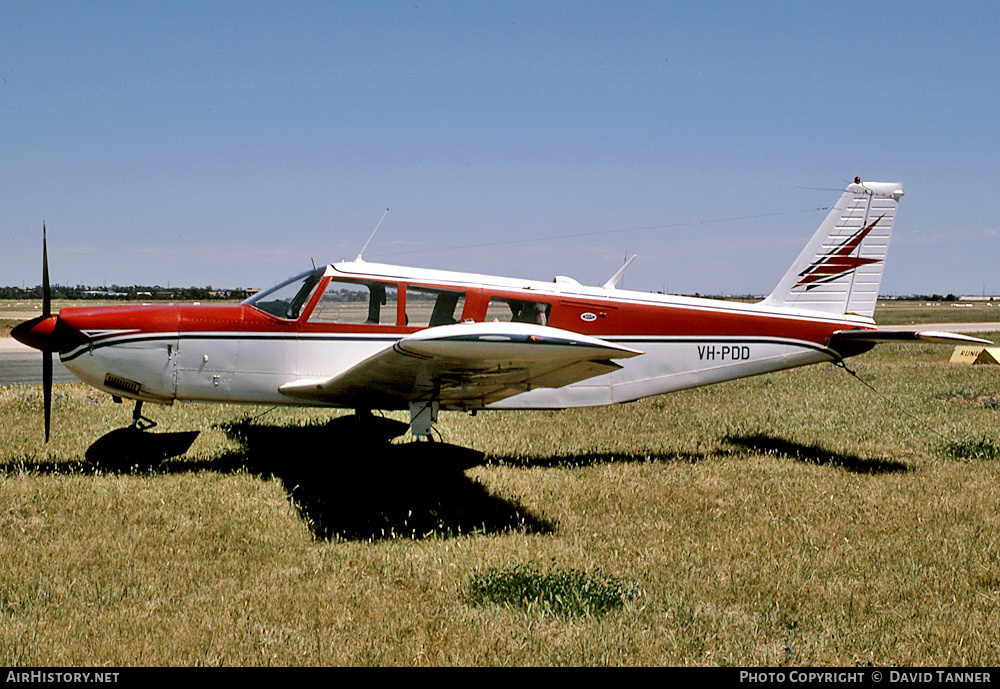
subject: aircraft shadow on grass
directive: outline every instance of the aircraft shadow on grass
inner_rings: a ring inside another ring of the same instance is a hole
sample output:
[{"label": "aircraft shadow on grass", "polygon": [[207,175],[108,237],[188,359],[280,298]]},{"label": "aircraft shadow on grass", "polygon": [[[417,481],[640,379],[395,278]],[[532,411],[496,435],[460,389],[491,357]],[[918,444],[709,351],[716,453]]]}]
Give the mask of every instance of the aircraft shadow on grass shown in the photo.
[{"label": "aircraft shadow on grass", "polygon": [[722,440],[731,447],[722,447],[703,452],[672,452],[652,454],[612,453],[607,452],[558,455],[547,457],[492,457],[485,462],[492,465],[554,468],[578,468],[609,464],[650,463],[686,463],[693,464],[712,458],[732,457],[737,458],[745,456],[748,452],[783,457],[806,463],[839,469],[853,473],[873,475],[911,471],[911,467],[900,461],[867,458],[852,454],[833,451],[817,445],[808,445],[762,433],[741,435],[727,435]]},{"label": "aircraft shadow on grass", "polygon": [[492,495],[480,484],[467,477],[463,471],[484,461],[481,453],[453,445],[432,442],[389,444],[400,422],[374,417],[368,419],[369,428],[357,429],[357,416],[341,417],[321,425],[290,427],[243,421],[223,425],[222,430],[241,447],[213,460],[170,462],[164,460],[184,454],[198,433],[161,433],[123,428],[101,437],[87,450],[87,464],[101,471],[175,473],[209,470],[228,473],[241,471],[280,481],[300,515],[318,539],[377,540],[396,538],[454,537],[465,534],[509,532],[552,533],[556,525],[535,515],[513,501]]},{"label": "aircraft shadow on grass", "polygon": [[763,433],[742,435],[729,435],[723,440],[732,445],[756,453],[789,458],[805,463],[832,467],[859,474],[882,474],[906,472],[912,470],[907,464],[898,461],[867,458],[852,454],[838,452],[826,449],[818,445],[807,445]]},{"label": "aircraft shadow on grass", "polygon": [[483,463],[487,465],[532,468],[581,468],[604,465],[621,464],[636,464],[655,463],[659,464],[678,463],[694,464],[709,458],[719,456],[718,452],[708,453],[674,452],[647,454],[635,453],[590,452],[588,453],[528,457],[520,456],[499,456],[486,458]]},{"label": "aircraft shadow on grass", "polygon": [[[397,538],[456,537],[465,534],[519,532],[540,534],[553,533],[557,524],[533,514],[515,501],[491,495],[483,486],[465,475],[465,469],[482,464],[550,468],[622,463],[695,463],[707,458],[707,454],[671,453],[651,456],[634,454],[594,453],[533,458],[484,456],[476,451],[444,443],[389,443],[398,422],[372,416],[375,427],[356,429],[357,417],[350,416],[301,427],[266,425],[247,420],[227,424],[221,429],[241,447],[212,460],[166,462],[187,452],[199,432],[161,433],[125,428],[107,433],[88,448],[85,462],[42,462],[9,466],[8,471],[77,474],[104,472],[166,474],[202,471],[241,472],[279,480],[300,515],[317,539],[378,540]],[[712,456],[750,452],[774,455],[862,474],[907,472],[911,468],[901,462],[866,458],[759,433],[727,436],[724,440],[736,449],[711,452]]]}]

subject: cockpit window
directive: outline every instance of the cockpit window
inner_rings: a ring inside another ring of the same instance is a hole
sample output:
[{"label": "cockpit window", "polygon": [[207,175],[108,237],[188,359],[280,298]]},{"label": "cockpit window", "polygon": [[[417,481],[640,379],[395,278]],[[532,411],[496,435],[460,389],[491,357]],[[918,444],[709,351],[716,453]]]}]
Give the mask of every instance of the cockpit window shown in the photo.
[{"label": "cockpit window", "polygon": [[316,285],[322,277],[324,272],[323,267],[300,274],[273,287],[257,294],[242,302],[277,317],[290,320],[297,320],[301,312],[302,307],[307,303]]},{"label": "cockpit window", "polygon": [[309,317],[309,322],[316,322],[350,324],[372,324],[395,325],[397,317],[397,284],[368,281],[331,280],[324,293]]}]

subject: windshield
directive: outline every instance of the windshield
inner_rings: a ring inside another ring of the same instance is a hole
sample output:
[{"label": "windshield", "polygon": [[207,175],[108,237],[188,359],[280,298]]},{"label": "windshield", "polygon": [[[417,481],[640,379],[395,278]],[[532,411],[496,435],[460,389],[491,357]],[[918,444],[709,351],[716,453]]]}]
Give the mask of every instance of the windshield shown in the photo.
[{"label": "windshield", "polygon": [[318,268],[298,275],[283,282],[267,290],[260,292],[244,301],[243,303],[251,306],[283,319],[294,320],[298,319],[302,308],[307,302],[313,290],[323,275],[325,268]]}]

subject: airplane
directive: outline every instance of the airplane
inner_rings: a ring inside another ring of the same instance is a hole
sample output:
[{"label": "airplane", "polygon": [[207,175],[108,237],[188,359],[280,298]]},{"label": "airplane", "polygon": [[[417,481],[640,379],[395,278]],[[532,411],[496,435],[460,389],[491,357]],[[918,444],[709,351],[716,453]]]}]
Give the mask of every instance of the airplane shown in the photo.
[{"label": "airplane", "polygon": [[409,429],[417,440],[428,440],[441,410],[552,409],[624,403],[655,395],[822,362],[841,362],[886,341],[915,340],[946,343],[990,343],[970,336],[932,331],[890,331],[878,329],[873,316],[902,184],[867,182],[855,178],[771,293],[758,304],[621,290],[616,287],[628,263],[601,287],[590,287],[562,275],[549,282],[370,263],[361,258],[310,269],[235,305],[127,305],[64,308],[52,315],[45,233],[43,225],[43,314],[13,328],[12,337],[43,352],[45,438],[49,440],[53,353],[80,380],[111,395],[135,401],[132,426],[141,430],[155,424],[141,413],[143,402],[168,405],[178,401],[351,408],[359,420],[370,419],[372,410],[409,410]]}]

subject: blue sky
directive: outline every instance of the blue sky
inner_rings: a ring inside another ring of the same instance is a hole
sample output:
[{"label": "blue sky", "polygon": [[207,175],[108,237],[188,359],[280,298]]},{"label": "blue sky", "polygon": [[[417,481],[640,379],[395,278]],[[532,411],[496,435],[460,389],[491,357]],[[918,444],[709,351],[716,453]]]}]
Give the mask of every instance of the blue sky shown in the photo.
[{"label": "blue sky", "polygon": [[905,188],[882,289],[885,294],[921,292],[1000,294],[1000,192],[1000,5],[994,2],[733,2],[196,2],[0,2],[0,285],[39,284],[41,223],[48,227],[51,280],[65,284],[154,284],[264,287],[311,265],[355,257],[386,208],[390,209],[365,259],[544,279],[563,273],[590,284],[602,284],[630,253],[640,256],[625,275],[625,288],[693,293],[765,293],[773,287],[845,186],[852,178],[902,182]]}]

